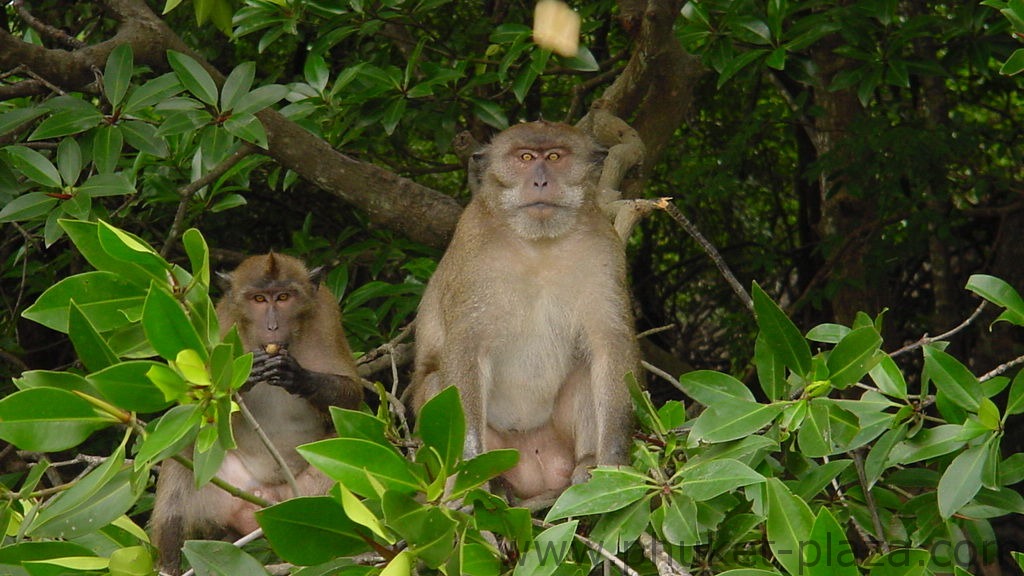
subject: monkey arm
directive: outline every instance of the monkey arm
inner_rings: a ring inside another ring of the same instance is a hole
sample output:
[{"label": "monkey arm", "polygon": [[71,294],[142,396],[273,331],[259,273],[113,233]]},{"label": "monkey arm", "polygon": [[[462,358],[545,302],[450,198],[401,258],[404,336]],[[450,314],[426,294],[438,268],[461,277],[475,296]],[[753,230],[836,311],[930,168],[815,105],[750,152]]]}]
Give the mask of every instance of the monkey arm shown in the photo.
[{"label": "monkey arm", "polygon": [[293,356],[283,350],[275,354],[270,354],[264,351],[254,353],[253,366],[247,384],[263,381],[282,388],[293,394],[301,396],[326,413],[329,406],[338,406],[352,409],[357,406],[361,397],[361,384],[353,377],[340,374],[318,372],[305,369]]}]

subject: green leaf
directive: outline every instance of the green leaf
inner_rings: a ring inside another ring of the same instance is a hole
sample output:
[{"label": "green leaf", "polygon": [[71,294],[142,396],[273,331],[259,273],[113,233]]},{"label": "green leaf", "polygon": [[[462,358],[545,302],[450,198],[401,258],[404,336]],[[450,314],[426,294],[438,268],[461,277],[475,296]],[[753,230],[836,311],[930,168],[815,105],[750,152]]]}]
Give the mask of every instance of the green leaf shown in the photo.
[{"label": "green leaf", "polygon": [[79,358],[85,367],[91,371],[97,371],[117,363],[118,359],[116,355],[75,302],[72,300],[70,304],[68,323],[68,334]]},{"label": "green leaf", "polygon": [[410,551],[430,568],[436,568],[444,564],[450,556],[455,540],[456,522],[437,507],[424,505],[416,500],[410,495],[386,491],[381,502],[386,522],[409,546]]},{"label": "green leaf", "polygon": [[1024,300],[1016,289],[1006,282],[994,276],[975,274],[969,278],[966,288],[974,292],[983,298],[1006,309],[1005,313],[996,320],[1005,320],[1017,325],[1024,325]]},{"label": "green leaf", "polygon": [[829,354],[826,364],[829,370],[829,379],[836,388],[842,389],[859,381],[884,355],[878,354],[882,341],[881,337],[873,326],[866,326],[852,331],[843,338]]},{"label": "green leaf", "polygon": [[386,134],[391,135],[401,120],[406,110],[407,100],[403,97],[398,97],[390,102],[384,111],[381,122]]},{"label": "green leaf", "polygon": [[1018,372],[1014,378],[1008,394],[1007,402],[1005,410],[1005,416],[1018,414],[1024,412],[1024,370]]},{"label": "green leaf", "polygon": [[832,344],[837,344],[847,335],[852,331],[849,327],[839,324],[826,323],[813,327],[806,335],[806,339],[817,342]]},{"label": "green leaf", "polygon": [[661,530],[666,541],[673,545],[682,545],[687,546],[706,543],[701,536],[697,522],[697,510],[695,502],[687,496],[674,493],[667,496],[661,509],[654,516],[656,520],[661,515]]},{"label": "green leaf", "polygon": [[814,517],[806,503],[792,494],[778,478],[767,478],[767,511],[766,528],[769,545],[777,561],[791,574],[801,574],[802,560],[799,552],[803,543],[808,541],[814,522]]},{"label": "green leaf", "polygon": [[113,108],[117,109],[121,103],[129,88],[133,70],[133,54],[131,44],[125,43],[119,45],[112,50],[107,59],[103,77],[103,83],[105,95]]},{"label": "green leaf", "polygon": [[87,376],[86,380],[100,391],[105,399],[117,406],[126,410],[144,413],[152,413],[167,408],[174,398],[166,398],[162,390],[147,377],[147,373],[156,366],[164,366],[156,362],[139,360],[119,363]]},{"label": "green leaf", "polygon": [[225,111],[230,111],[235,109],[238,105],[248,94],[255,76],[256,65],[251,61],[247,61],[242,63],[233,69],[226,78],[221,90],[220,101],[220,110]]},{"label": "green leaf", "polygon": [[332,420],[340,438],[356,438],[366,440],[387,447],[391,447],[386,437],[386,423],[373,415],[362,411],[344,409],[332,406],[330,410]]},{"label": "green leaf", "polygon": [[218,98],[217,86],[210,74],[195,60],[188,55],[168,49],[168,61],[181,83],[187,90],[204,103],[216,107]]},{"label": "green leaf", "polygon": [[849,449],[849,445],[860,430],[859,421],[855,415],[835,404],[832,400],[825,398],[814,398],[809,403],[808,418],[798,432],[799,445],[802,453],[809,457],[815,458],[842,453]]},{"label": "green leaf", "polygon": [[50,287],[24,312],[22,316],[58,332],[68,333],[68,318],[72,297],[89,322],[100,332],[107,332],[128,324],[133,318],[137,319],[141,314],[145,294],[135,285],[125,281],[117,274],[110,272],[87,272],[64,279]]},{"label": "green leaf", "polygon": [[808,502],[812,501],[815,497],[853,462],[850,460],[832,460],[819,466],[813,464],[810,469],[801,474],[798,481],[792,490],[795,496]]},{"label": "green leaf", "polygon": [[711,443],[723,442],[738,439],[753,433],[772,422],[779,413],[783,410],[784,406],[774,404],[764,405],[752,402],[733,400],[719,402],[710,406],[694,421],[690,437],[692,441],[700,440]]},{"label": "green leaf", "polygon": [[318,564],[339,556],[350,556],[369,551],[370,547],[361,535],[362,527],[347,516],[341,504],[333,498],[323,496],[294,498],[256,512],[256,517],[274,551],[286,561],[301,565]]},{"label": "green leaf", "polygon": [[913,549],[897,549],[874,560],[870,563],[871,568],[869,576],[924,576],[932,555],[927,550]]},{"label": "green leaf", "polygon": [[57,161],[57,168],[63,182],[68,185],[74,185],[77,181],[83,166],[81,146],[72,138],[65,138],[58,144],[56,157]]},{"label": "green leaf", "polygon": [[755,282],[752,292],[757,319],[760,330],[764,335],[766,345],[779,356],[783,364],[799,376],[805,377],[809,374],[811,367],[811,355],[809,345],[796,327],[782,311]]},{"label": "green leaf", "polygon": [[47,109],[39,107],[28,107],[26,108],[15,108],[7,111],[0,115],[0,134],[5,134],[13,131],[23,125],[47,113]]},{"label": "green leaf", "polygon": [[971,501],[981,488],[982,484],[982,474],[988,455],[987,444],[981,444],[969,448],[957,456],[945,471],[939,481],[937,494],[939,511],[942,518],[948,519],[965,505]]},{"label": "green leaf", "polygon": [[474,115],[484,123],[499,130],[503,130],[509,127],[507,116],[501,106],[496,102],[489,101],[476,98],[469,98],[473,106]]},{"label": "green leaf", "polygon": [[210,213],[216,213],[247,205],[247,201],[245,197],[239,194],[227,194],[220,197],[210,208]]},{"label": "green leaf", "polygon": [[890,453],[889,465],[898,464],[909,464],[941,456],[957,450],[965,444],[959,437],[962,428],[960,425],[949,424],[927,429],[923,429],[912,437],[897,444]]},{"label": "green leaf", "polygon": [[[100,246],[105,253],[120,262],[110,271],[119,272],[125,268],[124,263],[136,264],[145,271],[152,279],[162,285],[166,285],[170,272],[170,265],[164,260],[143,240],[137,236],[115,227],[101,220],[96,230]],[[150,287],[147,281],[146,288]]]},{"label": "green leaf", "polygon": [[121,156],[124,139],[119,126],[100,126],[93,133],[93,162],[100,174],[111,174],[116,168]]},{"label": "green leaf", "polygon": [[17,145],[4,148],[16,169],[23,173],[26,177],[43,186],[54,188],[60,188],[62,183],[59,172],[49,159],[33,149]]},{"label": "green leaf", "polygon": [[1024,70],[1024,48],[1019,48],[1015,50],[1001,67],[999,71],[1001,74],[1008,75],[1015,75]]},{"label": "green leaf", "polygon": [[979,401],[983,396],[980,382],[964,365],[947,353],[931,345],[927,345],[923,347],[925,363],[925,371],[936,386],[938,394],[943,395],[956,405],[969,411],[976,412],[979,406]]},{"label": "green leaf", "polygon": [[537,536],[533,545],[517,565],[513,573],[514,576],[547,576],[555,573],[565,560],[575,533],[578,521],[570,521],[547,529]]},{"label": "green leaf", "polygon": [[905,379],[901,371],[892,358],[887,355],[883,355],[878,363],[868,372],[872,380],[882,393],[896,398],[907,399],[907,387]]},{"label": "green leaf", "polygon": [[135,459],[136,471],[152,462],[165,457],[171,456],[179,452],[190,442],[194,439],[203,414],[200,406],[195,404],[175,406],[158,419],[142,444]]},{"label": "green leaf", "polygon": [[264,149],[268,149],[268,143],[266,131],[264,127],[257,117],[251,114],[234,114],[224,122],[224,129],[229,133],[239,138]]},{"label": "green leaf", "polygon": [[614,469],[597,468],[593,470],[591,478],[585,483],[572,485],[561,494],[544,519],[549,522],[575,516],[602,514],[623,508],[641,499],[655,489],[647,483],[651,480],[646,476],[626,468]]},{"label": "green leaf", "polygon": [[905,424],[888,431],[872,446],[865,461],[865,477],[866,485],[868,489],[872,488],[889,466],[889,457],[896,444],[904,439],[907,431]]},{"label": "green leaf", "polygon": [[0,222],[13,222],[30,220],[49,213],[60,200],[42,192],[31,192],[22,195],[7,203],[0,211]]},{"label": "green leaf", "polygon": [[125,113],[136,113],[169,99],[182,91],[184,87],[174,72],[168,72],[147,82],[132,92],[125,105]]},{"label": "green leaf", "polygon": [[425,488],[422,481],[413,470],[413,465],[392,448],[361,439],[347,438],[335,438],[300,446],[298,450],[307,460],[334,480],[344,483],[351,491],[365,497],[374,497],[378,495],[374,483],[381,485],[386,489],[412,493]]},{"label": "green leaf", "polygon": [[232,112],[237,115],[242,114],[254,114],[266,108],[275,104],[288,95],[289,90],[286,86],[275,84],[268,84],[257,88],[251,92],[247,93],[238,103]]},{"label": "green leaf", "polygon": [[571,57],[560,57],[559,59],[563,66],[570,69],[585,72],[595,72],[600,70],[600,66],[593,54],[587,47],[580,45],[576,55]]},{"label": "green leaf", "polygon": [[468,460],[462,462],[457,469],[457,474],[452,489],[452,496],[457,497],[472,489],[479,487],[486,481],[499,475],[504,472],[513,468],[519,462],[519,451],[512,449],[501,449],[488,451]]},{"label": "green leaf", "polygon": [[199,335],[187,316],[181,304],[169,293],[154,283],[148,292],[143,309],[142,322],[147,337],[155,350],[166,360],[176,360],[180,351],[188,349],[196,351],[204,362],[208,359],[207,352]]},{"label": "green leaf", "polygon": [[125,141],[132,147],[142,153],[146,153],[158,158],[166,158],[169,154],[169,149],[166,141],[157,134],[157,128],[150,124],[141,121],[133,120],[127,120],[120,124],[121,131]]},{"label": "green leaf", "polygon": [[699,370],[684,374],[679,377],[679,382],[687,396],[705,406],[710,407],[722,401],[737,401],[754,402],[755,398],[748,388],[741,382],[728,374],[707,370]]},{"label": "green leaf", "polygon": [[100,224],[96,222],[69,220],[61,219],[59,223],[74,243],[78,250],[95,269],[115,273],[125,280],[139,287],[144,291],[147,290],[153,277],[151,273],[138,265],[131,262],[122,260],[112,255],[99,239]]},{"label": "green leaf", "polygon": [[215,576],[239,575],[254,576],[260,575],[269,576],[267,571],[260,562],[229,542],[202,540],[189,540],[184,544],[183,551],[190,564],[195,570],[196,574]]},{"label": "green leaf", "polygon": [[58,110],[41,122],[35,130],[29,135],[28,140],[33,141],[44,140],[79,134],[97,126],[103,121],[103,115],[94,107],[90,105],[85,108],[76,107],[75,109]]},{"label": "green leaf", "polygon": [[87,194],[91,197],[101,197],[134,194],[136,191],[134,187],[124,174],[111,174],[96,174],[91,177],[79,187],[79,192]]},{"label": "green leaf", "polygon": [[763,476],[738,460],[722,459],[700,463],[696,465],[682,468],[678,476],[674,490],[686,495],[696,501],[706,501],[737,488],[766,481]]},{"label": "green leaf", "polygon": [[371,511],[368,506],[343,485],[339,483],[334,488],[338,493],[345,515],[354,522],[369,529],[377,536],[389,544],[394,544],[396,540],[387,530],[380,518]]},{"label": "green leaf", "polygon": [[801,543],[800,552],[800,574],[811,576],[859,576],[857,560],[842,528],[826,507],[822,507],[813,524],[808,541]]},{"label": "green leaf", "polygon": [[94,432],[115,423],[110,417],[97,413],[93,405],[74,393],[59,389],[42,387],[23,390],[0,399],[0,438],[24,450],[40,452],[55,452],[72,448],[83,442]]},{"label": "green leaf", "polygon": [[[53,505],[43,509],[27,531],[30,535],[38,537],[68,538],[85,536],[103,528],[130,510],[141,494],[144,483],[136,483],[131,468],[122,468],[120,464],[110,470],[115,473],[108,478],[101,476],[95,479],[97,485],[87,486],[88,492],[83,491],[72,494],[79,487],[78,483],[62,496],[69,496],[75,499],[74,505],[61,505],[63,500],[54,499]],[[98,468],[78,482],[85,482],[98,472],[107,473]]]},{"label": "green leaf", "polygon": [[[649,526],[651,519],[651,500],[654,495],[650,495],[622,509],[604,514],[600,516],[590,533],[590,538],[601,543],[614,552],[624,552],[632,545]],[[610,545],[614,542],[615,546]]]},{"label": "green leaf", "polygon": [[129,546],[111,551],[109,562],[110,576],[146,576],[155,572],[153,555],[147,546]]},{"label": "green leaf", "polygon": [[40,387],[58,388],[68,391],[76,391],[95,396],[100,396],[99,392],[82,376],[77,373],[37,370],[23,372],[19,377],[14,379],[14,384],[21,390]]},{"label": "green leaf", "polygon": [[433,447],[440,456],[445,471],[452,471],[462,456],[465,437],[465,422],[458,389],[451,385],[443,390],[423,405],[417,418],[418,431],[426,446]]}]

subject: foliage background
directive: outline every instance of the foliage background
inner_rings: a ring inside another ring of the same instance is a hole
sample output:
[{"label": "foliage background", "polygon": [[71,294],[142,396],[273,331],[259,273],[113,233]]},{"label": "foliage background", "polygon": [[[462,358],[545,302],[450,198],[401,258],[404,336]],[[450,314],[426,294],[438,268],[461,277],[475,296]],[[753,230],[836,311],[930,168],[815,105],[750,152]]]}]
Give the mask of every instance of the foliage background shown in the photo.
[{"label": "foliage background", "polygon": [[[245,254],[277,248],[332,267],[329,284],[341,300],[354,348],[366,353],[395,337],[407,322],[466,196],[458,136],[465,131],[479,142],[510,122],[541,117],[578,123],[596,102],[634,125],[648,149],[644,164],[629,174],[622,188],[628,196],[669,196],[721,252],[744,286],[756,280],[803,330],[828,321],[852,326],[859,311],[885,315],[879,327],[888,351],[959,325],[980,302],[964,287],[973,273],[991,273],[1015,287],[1023,286],[1020,130],[1019,19],[1018,3],[748,0],[587,2],[576,7],[583,17],[586,52],[574,60],[555,57],[529,42],[532,4],[519,2],[196,2],[179,6],[114,0],[100,4],[52,2],[11,3],[0,14],[0,203],[3,314],[0,329],[4,375],[73,366],[76,354],[66,338],[21,317],[25,309],[56,281],[88,268],[56,223],[58,217],[104,218],[150,242],[172,262],[187,262],[179,237],[191,225],[204,231],[215,269],[228,269]],[[643,220],[628,245],[639,329],[670,327],[644,339],[649,361],[673,375],[710,367],[751,383],[756,324],[702,250],[674,221],[657,212]],[[992,321],[998,313],[988,306],[946,348],[975,374],[986,373],[1022,355],[1020,327]],[[230,105],[201,82],[189,92],[161,92],[132,110],[118,85],[142,86],[172,71],[191,79],[203,74],[172,67],[167,49],[196,58],[218,86],[233,71],[252,80]],[[133,46],[134,71],[111,73],[109,55],[120,43]],[[281,114],[236,109],[257,88]],[[898,356],[912,389],[920,389],[921,355]],[[1006,456],[1021,450],[1021,434],[1012,416],[1001,448]],[[676,387],[652,378],[651,393],[658,401],[682,397]],[[1015,522],[995,521],[1010,542],[1020,534]],[[56,170],[33,175],[39,159],[26,150],[39,153]],[[18,470],[24,463],[8,449],[3,465]],[[262,130],[244,114],[257,114]],[[390,369],[372,376],[390,380]]]}]

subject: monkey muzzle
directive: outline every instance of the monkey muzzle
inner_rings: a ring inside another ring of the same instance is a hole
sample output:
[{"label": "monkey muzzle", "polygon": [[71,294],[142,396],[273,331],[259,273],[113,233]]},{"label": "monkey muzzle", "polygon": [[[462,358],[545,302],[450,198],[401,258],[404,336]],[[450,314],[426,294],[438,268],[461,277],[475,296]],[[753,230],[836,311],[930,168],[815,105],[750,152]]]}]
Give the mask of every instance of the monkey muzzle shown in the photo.
[{"label": "monkey muzzle", "polygon": [[562,208],[560,205],[545,201],[538,201],[526,204],[519,207],[523,210],[532,218],[542,220],[550,218],[554,215],[556,211]]}]

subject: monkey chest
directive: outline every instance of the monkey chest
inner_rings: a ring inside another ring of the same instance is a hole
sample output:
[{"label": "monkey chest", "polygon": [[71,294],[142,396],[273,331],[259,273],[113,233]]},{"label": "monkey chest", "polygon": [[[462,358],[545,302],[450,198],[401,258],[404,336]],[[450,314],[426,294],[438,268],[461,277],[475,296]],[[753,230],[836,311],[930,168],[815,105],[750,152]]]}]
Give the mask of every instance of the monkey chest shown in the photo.
[{"label": "monkey chest", "polygon": [[490,424],[500,430],[530,430],[548,423],[568,380],[581,369],[582,360],[580,350],[581,328],[571,303],[548,294],[537,294],[530,300],[511,299],[504,311],[504,328],[496,333],[488,340],[482,340],[478,354],[481,376],[488,383],[487,400]]}]

